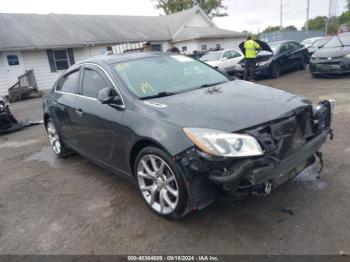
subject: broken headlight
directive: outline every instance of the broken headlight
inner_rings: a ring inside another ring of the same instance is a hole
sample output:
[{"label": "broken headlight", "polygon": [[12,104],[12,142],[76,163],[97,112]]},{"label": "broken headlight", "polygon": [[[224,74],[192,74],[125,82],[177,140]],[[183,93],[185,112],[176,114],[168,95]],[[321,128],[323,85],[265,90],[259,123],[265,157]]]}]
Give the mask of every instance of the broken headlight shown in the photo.
[{"label": "broken headlight", "polygon": [[262,61],[257,63],[257,66],[262,66],[269,65],[272,61],[272,59],[267,59],[269,60]]},{"label": "broken headlight", "polygon": [[200,149],[204,152],[208,154],[216,156],[229,157],[238,157],[259,156],[264,154],[259,144],[255,138],[249,135],[241,134],[227,133],[222,131],[202,128],[184,128],[183,130],[187,137]]}]

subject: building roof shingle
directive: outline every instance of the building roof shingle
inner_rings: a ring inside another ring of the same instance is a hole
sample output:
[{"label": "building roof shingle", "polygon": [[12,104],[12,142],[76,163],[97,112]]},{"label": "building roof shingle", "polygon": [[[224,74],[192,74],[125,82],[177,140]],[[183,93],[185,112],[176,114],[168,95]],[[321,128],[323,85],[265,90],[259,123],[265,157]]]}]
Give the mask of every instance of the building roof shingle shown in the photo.
[{"label": "building roof shingle", "polygon": [[0,13],[0,50],[27,49],[41,49],[59,47],[73,47],[103,44],[116,44],[126,42],[161,41],[167,41],[202,37],[203,36],[212,36],[217,33],[223,35],[238,35],[238,33],[231,31],[219,29],[215,27],[194,28],[185,28],[185,23],[200,9],[197,7],[170,15],[164,16],[131,16],[109,15],[82,15],[60,14],[16,14]]}]

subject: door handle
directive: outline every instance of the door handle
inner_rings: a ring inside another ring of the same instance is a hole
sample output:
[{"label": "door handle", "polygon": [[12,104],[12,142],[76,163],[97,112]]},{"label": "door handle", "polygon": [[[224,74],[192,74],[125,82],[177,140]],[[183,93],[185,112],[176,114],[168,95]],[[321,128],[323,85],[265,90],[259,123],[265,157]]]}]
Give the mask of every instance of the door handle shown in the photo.
[{"label": "door handle", "polygon": [[81,118],[83,114],[83,111],[80,107],[79,109],[76,109],[76,112]]}]

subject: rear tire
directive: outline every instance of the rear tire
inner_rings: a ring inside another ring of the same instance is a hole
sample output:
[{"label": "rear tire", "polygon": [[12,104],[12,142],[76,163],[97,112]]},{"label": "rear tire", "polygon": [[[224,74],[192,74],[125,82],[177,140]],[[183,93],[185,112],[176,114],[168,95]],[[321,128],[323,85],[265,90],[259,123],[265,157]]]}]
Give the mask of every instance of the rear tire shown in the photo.
[{"label": "rear tire", "polygon": [[188,201],[188,197],[183,175],[177,164],[164,152],[158,148],[154,147],[146,147],[140,151],[136,158],[134,168],[134,175],[140,192],[146,204],[152,211],[165,218],[178,219],[184,215]]},{"label": "rear tire", "polygon": [[274,63],[273,65],[272,63],[271,70],[271,77],[274,78],[278,78],[280,76],[281,70],[280,65],[278,63]]},{"label": "rear tire", "polygon": [[54,122],[50,117],[47,121],[46,126],[47,133],[49,138],[49,140],[51,147],[56,155],[61,158],[65,158],[71,155],[72,153],[73,152],[66,147],[57,130],[56,124]]}]

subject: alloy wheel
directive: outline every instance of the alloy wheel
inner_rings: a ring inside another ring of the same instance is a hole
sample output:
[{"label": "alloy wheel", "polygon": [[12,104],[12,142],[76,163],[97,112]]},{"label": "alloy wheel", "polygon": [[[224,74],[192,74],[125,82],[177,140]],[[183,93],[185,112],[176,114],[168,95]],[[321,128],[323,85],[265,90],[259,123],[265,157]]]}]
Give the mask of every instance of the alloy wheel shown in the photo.
[{"label": "alloy wheel", "polygon": [[145,200],[150,207],[155,211],[163,215],[171,214],[177,207],[179,200],[179,188],[177,183],[176,178],[173,172],[167,163],[161,158],[157,156],[153,155],[146,155],[141,158],[138,164],[137,169],[137,178],[139,187],[142,194]]},{"label": "alloy wheel", "polygon": [[59,136],[57,131],[53,123],[52,122],[48,122],[47,127],[47,131],[49,139],[50,144],[52,148],[56,154],[60,154],[61,152],[61,145]]}]

